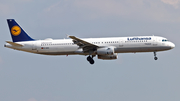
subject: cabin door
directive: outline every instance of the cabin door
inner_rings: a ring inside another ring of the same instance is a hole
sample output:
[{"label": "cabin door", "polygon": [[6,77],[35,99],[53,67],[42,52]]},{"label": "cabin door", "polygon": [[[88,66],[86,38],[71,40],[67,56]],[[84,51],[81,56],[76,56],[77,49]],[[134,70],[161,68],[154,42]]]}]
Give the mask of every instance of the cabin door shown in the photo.
[{"label": "cabin door", "polygon": [[120,39],[119,42],[119,47],[123,47],[124,45],[124,39]]},{"label": "cabin door", "polygon": [[32,46],[32,50],[37,50],[37,47],[35,41]]}]

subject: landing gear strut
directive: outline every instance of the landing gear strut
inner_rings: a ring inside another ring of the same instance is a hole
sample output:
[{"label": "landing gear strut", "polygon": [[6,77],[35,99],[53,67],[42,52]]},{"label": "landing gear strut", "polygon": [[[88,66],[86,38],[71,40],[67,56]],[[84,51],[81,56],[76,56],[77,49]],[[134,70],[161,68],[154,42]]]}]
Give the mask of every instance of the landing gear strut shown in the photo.
[{"label": "landing gear strut", "polygon": [[156,52],[154,52],[154,60],[155,60],[159,59],[156,57]]},{"label": "landing gear strut", "polygon": [[87,62],[88,60],[90,64],[94,64],[93,56],[91,57],[92,56],[88,56],[87,58]]}]

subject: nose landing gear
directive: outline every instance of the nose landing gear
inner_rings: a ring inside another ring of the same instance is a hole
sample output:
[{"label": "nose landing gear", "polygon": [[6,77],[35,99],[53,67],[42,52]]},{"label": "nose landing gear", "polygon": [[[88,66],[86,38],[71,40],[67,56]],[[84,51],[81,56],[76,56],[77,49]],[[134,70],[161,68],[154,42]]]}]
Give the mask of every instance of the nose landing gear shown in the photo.
[{"label": "nose landing gear", "polygon": [[158,60],[159,59],[155,56],[157,55],[155,50],[154,55],[154,60]]}]

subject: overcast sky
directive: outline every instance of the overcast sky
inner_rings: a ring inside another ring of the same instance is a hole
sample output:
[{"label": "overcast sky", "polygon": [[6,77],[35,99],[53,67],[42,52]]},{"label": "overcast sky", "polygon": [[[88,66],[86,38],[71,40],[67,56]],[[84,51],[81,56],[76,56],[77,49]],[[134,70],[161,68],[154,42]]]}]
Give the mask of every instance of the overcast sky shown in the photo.
[{"label": "overcast sky", "polygon": [[[179,61],[180,53],[179,42],[180,34],[180,0],[0,0],[0,27],[1,31],[0,36],[0,101],[179,101],[180,97],[180,65]],[[119,54],[118,60],[112,60],[108,61],[95,59],[95,64],[91,65],[88,63],[85,56],[48,56],[29,53],[9,49],[4,47],[5,41],[12,41],[6,19],[15,19],[30,36],[35,39],[41,39],[50,38],[57,39],[66,38],[66,34],[73,35],[81,38],[96,37],[113,37],[154,35],[166,37],[177,46],[172,50],[157,53],[158,61],[154,60],[153,53],[127,53]]]}]

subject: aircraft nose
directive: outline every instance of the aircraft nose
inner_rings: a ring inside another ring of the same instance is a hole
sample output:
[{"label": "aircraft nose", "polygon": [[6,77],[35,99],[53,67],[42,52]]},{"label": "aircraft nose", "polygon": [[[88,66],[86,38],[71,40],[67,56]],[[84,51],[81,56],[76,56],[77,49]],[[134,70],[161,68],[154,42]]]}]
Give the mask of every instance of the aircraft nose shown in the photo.
[{"label": "aircraft nose", "polygon": [[170,47],[171,45],[171,49],[173,49],[175,46],[175,44],[171,42]]}]

